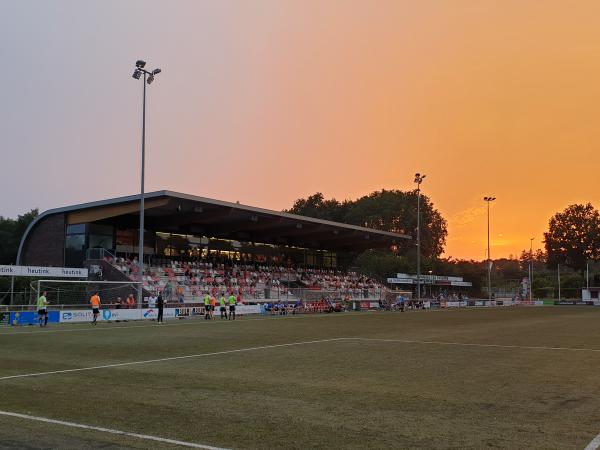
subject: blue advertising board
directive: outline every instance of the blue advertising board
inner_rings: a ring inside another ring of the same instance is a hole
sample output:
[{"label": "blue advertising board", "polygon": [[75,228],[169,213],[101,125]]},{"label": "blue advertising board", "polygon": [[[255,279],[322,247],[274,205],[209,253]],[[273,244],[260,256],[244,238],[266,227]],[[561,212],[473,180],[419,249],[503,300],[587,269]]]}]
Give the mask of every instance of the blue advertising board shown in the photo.
[{"label": "blue advertising board", "polygon": [[[24,311],[22,312],[10,312],[9,319],[10,325],[16,326],[31,325],[38,325],[38,316],[37,312],[31,311]],[[49,311],[48,316],[48,323],[58,323],[60,319],[59,311]]]}]

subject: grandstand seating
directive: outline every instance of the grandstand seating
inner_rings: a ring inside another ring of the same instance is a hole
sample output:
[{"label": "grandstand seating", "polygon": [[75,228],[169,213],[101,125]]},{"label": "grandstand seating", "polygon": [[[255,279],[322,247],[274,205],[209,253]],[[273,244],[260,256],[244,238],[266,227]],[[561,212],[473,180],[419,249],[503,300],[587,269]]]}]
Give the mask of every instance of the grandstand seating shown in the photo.
[{"label": "grandstand seating", "polygon": [[[176,301],[182,303],[199,303],[206,292],[216,296],[232,292],[245,302],[264,302],[279,300],[292,302],[300,299],[308,301],[319,300],[324,298],[354,300],[377,300],[384,294],[385,287],[372,279],[354,272],[326,269],[311,269],[296,267],[269,266],[258,264],[232,263],[222,263],[206,261],[186,262],[174,260],[164,261],[158,264],[144,267],[144,289],[150,292],[161,292],[168,301]],[[138,281],[139,267],[137,259],[113,258],[105,258],[105,260],[134,281]]]}]

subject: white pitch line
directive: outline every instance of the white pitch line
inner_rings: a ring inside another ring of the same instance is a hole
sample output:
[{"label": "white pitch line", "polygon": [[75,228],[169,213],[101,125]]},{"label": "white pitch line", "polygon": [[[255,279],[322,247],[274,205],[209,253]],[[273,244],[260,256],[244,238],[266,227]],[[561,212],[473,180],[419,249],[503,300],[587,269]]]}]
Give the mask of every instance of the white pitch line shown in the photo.
[{"label": "white pitch line", "polygon": [[136,361],[95,366],[70,369],[23,374],[0,377],[0,381],[4,380],[40,376],[93,370],[127,366],[145,364],[168,361],[196,358],[245,352],[266,349],[304,345],[321,343],[335,341],[345,340],[348,338],[332,338],[328,339],[269,345],[230,350],[200,354],[186,355],[171,357],[147,360]]},{"label": "white pitch line", "polygon": [[597,450],[600,446],[600,434],[598,434],[585,448],[584,450]]},{"label": "white pitch line", "polygon": [[70,422],[23,414],[5,411],[0,411],[0,415],[42,422],[76,428],[98,431],[112,434],[128,436],[137,438],[186,447],[197,448],[208,450],[228,450],[223,448],[189,442],[182,441],[142,434],[94,426]]},{"label": "white pitch line", "polygon": [[410,340],[396,339],[373,338],[352,337],[346,339],[365,341],[393,342],[404,343],[410,343],[430,345],[464,346],[476,347],[499,348],[516,349],[539,350],[566,351],[577,351],[600,352],[600,349],[581,348],[563,347],[526,346],[495,344],[471,343],[436,341]]}]

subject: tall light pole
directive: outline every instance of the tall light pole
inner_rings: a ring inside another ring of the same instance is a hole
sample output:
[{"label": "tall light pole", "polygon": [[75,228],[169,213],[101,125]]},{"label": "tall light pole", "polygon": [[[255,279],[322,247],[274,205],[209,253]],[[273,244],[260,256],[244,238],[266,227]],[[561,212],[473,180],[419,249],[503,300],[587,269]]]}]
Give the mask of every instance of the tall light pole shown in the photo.
[{"label": "tall light pole", "polygon": [[558,299],[560,302],[561,298],[561,285],[560,268],[560,264],[557,264],[557,269],[558,287]]},{"label": "tall light pole", "polygon": [[487,254],[488,258],[487,262],[488,280],[488,300],[490,301],[492,300],[491,283],[491,272],[492,262],[490,252],[490,203],[497,199],[494,197],[486,196],[483,200],[487,202]]},{"label": "tall light pole", "polygon": [[417,300],[420,301],[421,295],[421,291],[420,289],[421,285],[421,281],[420,252],[421,254],[420,245],[420,185],[423,181],[426,176],[425,174],[416,173],[415,176],[414,181],[417,185],[417,245],[416,243],[417,251]]},{"label": "tall light pole", "polygon": [[589,294],[589,260],[586,260],[586,288],[588,291],[588,296]]},{"label": "tall light pole", "polygon": [[143,106],[142,129],[141,164],[141,179],[140,202],[139,235],[138,249],[139,251],[138,256],[139,278],[140,284],[137,297],[138,308],[142,308],[143,291],[144,249],[144,192],[145,170],[145,133],[146,111],[146,85],[150,85],[154,81],[154,77],[162,71],[158,68],[150,71],[145,69],[146,61],[139,60],[135,63],[136,67],[132,76],[134,79],[139,80],[143,76]]},{"label": "tall light pole", "polygon": [[534,238],[530,238],[530,247],[529,268],[529,300],[532,301],[533,278],[533,260],[532,245]]}]

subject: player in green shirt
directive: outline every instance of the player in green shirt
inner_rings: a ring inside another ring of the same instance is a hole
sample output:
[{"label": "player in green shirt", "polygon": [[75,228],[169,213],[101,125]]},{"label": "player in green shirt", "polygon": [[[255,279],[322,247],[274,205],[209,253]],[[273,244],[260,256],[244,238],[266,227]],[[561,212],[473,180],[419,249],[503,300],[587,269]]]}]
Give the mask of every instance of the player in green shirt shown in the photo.
[{"label": "player in green shirt", "polygon": [[235,320],[236,318],[235,307],[236,309],[236,298],[232,292],[228,298],[229,306],[229,320]]},{"label": "player in green shirt", "polygon": [[207,292],[204,297],[205,316],[205,320],[209,320],[211,319],[210,312],[211,308],[210,301],[210,296]]},{"label": "player in green shirt", "polygon": [[219,300],[220,310],[220,318],[222,319],[226,319],[229,317],[227,316],[226,303],[225,296],[223,295],[222,294]]},{"label": "player in green shirt", "polygon": [[47,293],[44,291],[42,295],[38,298],[37,302],[38,318],[40,327],[46,327],[48,320],[48,302],[46,297]]}]

